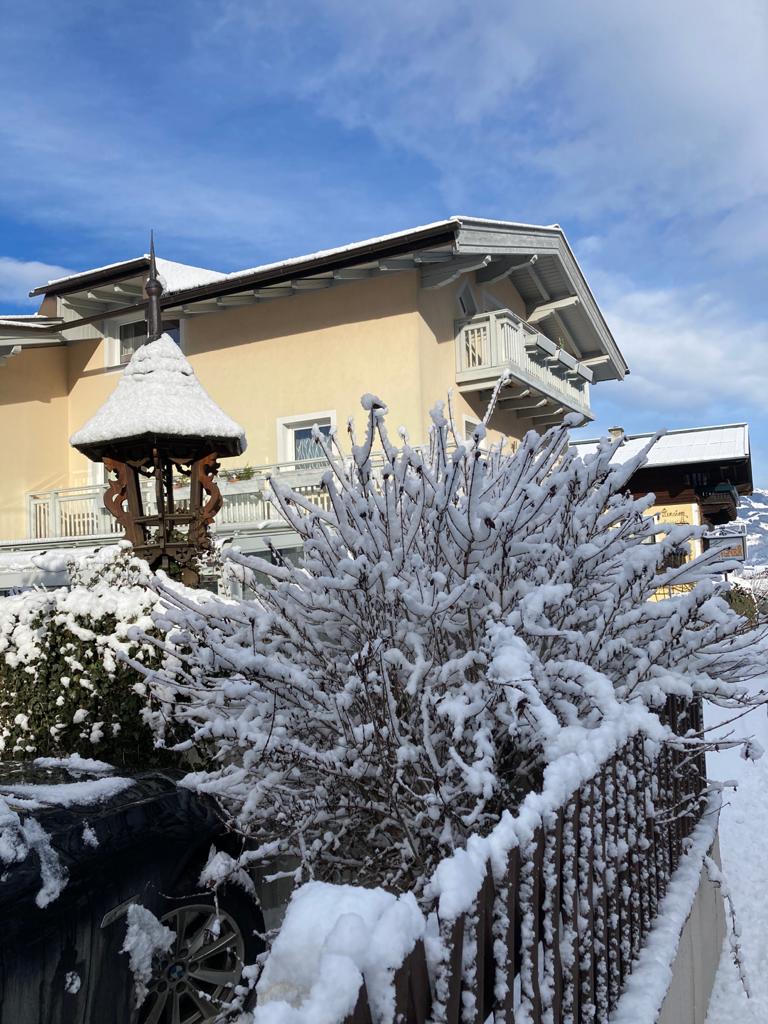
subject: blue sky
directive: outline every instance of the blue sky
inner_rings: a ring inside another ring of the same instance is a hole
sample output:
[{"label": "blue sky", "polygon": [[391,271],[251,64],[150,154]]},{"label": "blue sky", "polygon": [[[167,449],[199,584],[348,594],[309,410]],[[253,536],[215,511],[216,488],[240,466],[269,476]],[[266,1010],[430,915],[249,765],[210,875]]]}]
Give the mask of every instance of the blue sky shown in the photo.
[{"label": "blue sky", "polygon": [[626,382],[595,387],[596,431],[618,422],[630,431],[746,420],[751,424],[757,484],[768,485],[768,273],[768,134],[764,115],[768,87],[768,8],[762,0],[649,0],[641,5],[604,0],[486,1],[392,0],[386,5],[350,0],[224,0],[64,4],[43,0],[32,6],[4,4],[0,99],[0,310],[29,311],[25,291],[66,269],[82,269],[144,253],[150,225],[165,257],[227,270],[397,230],[457,213],[563,225],[633,372]]}]

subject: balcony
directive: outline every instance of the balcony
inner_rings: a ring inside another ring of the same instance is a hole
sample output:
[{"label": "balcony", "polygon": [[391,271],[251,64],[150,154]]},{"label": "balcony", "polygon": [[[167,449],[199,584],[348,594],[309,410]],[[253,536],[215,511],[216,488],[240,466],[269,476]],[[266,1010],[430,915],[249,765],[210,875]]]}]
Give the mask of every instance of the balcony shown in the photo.
[{"label": "balcony", "polygon": [[[74,547],[121,536],[123,530],[103,506],[104,484],[35,492],[27,496],[28,527],[26,539],[0,542],[0,549],[20,550],[47,547]],[[213,533],[222,537],[266,531],[285,531],[286,527],[271,499],[268,477],[273,476],[322,507],[328,507],[329,500],[321,485],[321,476],[326,464],[314,461],[259,466],[249,472],[250,479],[233,482],[222,478],[219,482],[224,502],[214,522]],[[174,493],[175,503],[179,511],[184,511],[189,487],[181,483]],[[154,490],[148,487],[143,493],[144,507],[150,515],[156,511]]]},{"label": "balcony", "polygon": [[[530,402],[525,408],[537,419],[558,418],[572,410],[591,420],[589,385],[592,379],[592,371],[507,308],[475,315],[467,319],[456,321],[456,376],[460,391],[470,391],[493,387],[505,370],[525,392],[523,400]],[[535,415],[535,403],[538,399],[539,414]]]}]

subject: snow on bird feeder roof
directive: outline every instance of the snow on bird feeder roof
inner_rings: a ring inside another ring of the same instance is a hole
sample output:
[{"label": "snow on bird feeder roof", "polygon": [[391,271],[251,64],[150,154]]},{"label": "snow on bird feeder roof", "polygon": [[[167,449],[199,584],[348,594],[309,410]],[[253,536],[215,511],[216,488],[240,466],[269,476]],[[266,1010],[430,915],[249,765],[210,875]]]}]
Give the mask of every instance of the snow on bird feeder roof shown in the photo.
[{"label": "snow on bird feeder roof", "polygon": [[148,342],[137,349],[123,373],[116,388],[92,418],[70,438],[70,443],[85,455],[97,461],[109,450],[153,437],[201,439],[211,442],[211,447],[222,455],[237,455],[246,449],[244,429],[221,410],[201,385],[188,361],[172,338],[166,333],[156,340]]}]

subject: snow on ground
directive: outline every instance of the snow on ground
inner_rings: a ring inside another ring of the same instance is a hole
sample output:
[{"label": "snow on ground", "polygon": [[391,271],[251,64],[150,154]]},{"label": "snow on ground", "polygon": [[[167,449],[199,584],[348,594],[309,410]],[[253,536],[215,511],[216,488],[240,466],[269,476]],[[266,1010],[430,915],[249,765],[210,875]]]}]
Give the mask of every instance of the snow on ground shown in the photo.
[{"label": "snow on ground", "polygon": [[[768,883],[768,859],[765,855],[765,844],[768,833],[768,753],[756,762],[745,762],[734,750],[708,755],[709,775],[722,781],[733,779],[738,781],[738,789],[725,792],[720,828],[720,843],[724,873],[732,894],[741,935],[740,942],[752,992],[750,1000],[744,993],[726,940],[710,1004],[707,1024],[766,1024],[768,1020]],[[734,725],[740,734],[752,734],[768,750],[768,714],[759,708]],[[710,715],[710,726],[718,719]],[[768,678],[761,684],[768,689]]]}]

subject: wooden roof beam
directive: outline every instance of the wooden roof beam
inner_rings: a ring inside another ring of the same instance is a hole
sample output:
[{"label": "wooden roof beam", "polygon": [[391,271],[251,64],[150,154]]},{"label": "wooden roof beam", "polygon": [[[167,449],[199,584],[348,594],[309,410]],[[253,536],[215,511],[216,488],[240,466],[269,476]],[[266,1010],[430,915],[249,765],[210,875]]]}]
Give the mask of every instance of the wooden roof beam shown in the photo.
[{"label": "wooden roof beam", "polygon": [[566,414],[569,410],[562,406],[559,406],[548,413],[543,415],[538,415],[531,417],[532,422],[537,423],[543,423],[543,421],[548,421],[552,420],[559,423],[561,417]]},{"label": "wooden roof beam", "polygon": [[334,278],[339,281],[350,281],[366,279],[374,275],[376,271],[374,269],[353,267],[341,268],[333,272]]},{"label": "wooden roof beam", "polygon": [[264,288],[257,288],[252,290],[252,294],[258,299],[274,299],[284,297],[291,297],[294,293],[293,289],[290,284],[286,285],[271,286]]},{"label": "wooden roof beam", "polygon": [[300,278],[291,281],[291,286],[294,291],[314,291],[324,289],[332,286],[333,280],[332,276],[325,278]]},{"label": "wooden roof beam", "polygon": [[537,409],[541,410],[545,408],[550,404],[548,398],[532,395],[531,397],[522,399],[515,399],[497,403],[502,410],[516,411],[518,414],[524,411],[528,411]]},{"label": "wooden roof beam", "polygon": [[143,287],[123,283],[113,286],[113,292],[125,299],[143,299],[144,295]]},{"label": "wooden roof beam", "polygon": [[416,268],[416,263],[413,255],[408,256],[385,258],[378,260],[378,267],[380,271],[396,271],[411,270]]},{"label": "wooden roof beam", "polygon": [[526,269],[539,258],[534,254],[531,258],[521,262],[518,258],[509,257],[492,259],[490,264],[477,272],[476,280],[478,284],[484,284],[491,285],[507,277],[514,272]]},{"label": "wooden roof beam", "polygon": [[578,305],[580,301],[578,296],[573,295],[538,305],[528,313],[527,318],[529,323],[534,324],[558,312],[560,310],[571,306]]},{"label": "wooden roof beam", "polygon": [[467,256],[455,256],[450,262],[434,267],[421,267],[421,286],[426,289],[433,289],[443,287],[453,282],[465,274],[483,269],[488,266],[492,258],[490,254],[480,254]]}]

